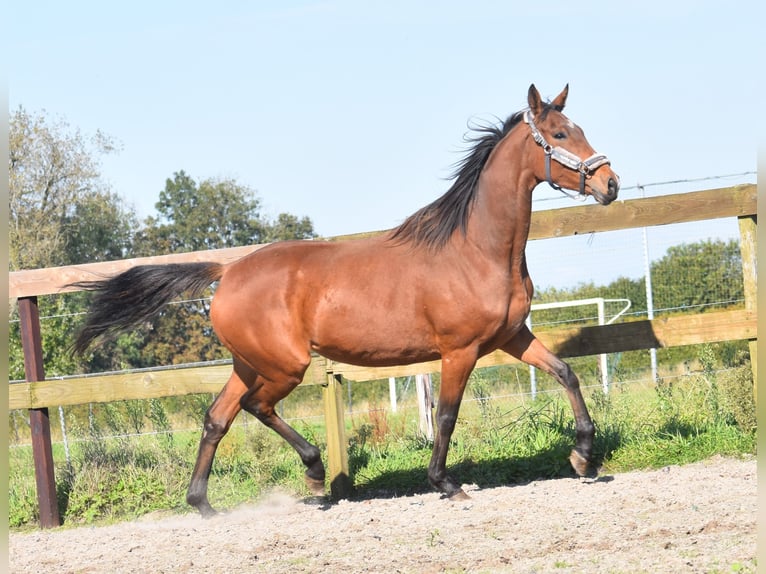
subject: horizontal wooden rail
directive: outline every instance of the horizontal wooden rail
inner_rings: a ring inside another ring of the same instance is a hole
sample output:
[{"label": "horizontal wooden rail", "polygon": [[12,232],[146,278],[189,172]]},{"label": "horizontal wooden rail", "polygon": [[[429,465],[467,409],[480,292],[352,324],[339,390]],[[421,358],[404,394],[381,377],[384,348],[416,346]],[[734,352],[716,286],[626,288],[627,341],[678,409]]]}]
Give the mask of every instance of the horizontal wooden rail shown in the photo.
[{"label": "horizontal wooden rail", "polygon": [[[561,357],[584,356],[656,348],[665,348],[704,343],[757,338],[757,314],[751,311],[735,310],[689,315],[680,315],[666,318],[613,324],[609,325],[535,331],[536,337],[553,352]],[[441,367],[439,360],[402,366],[370,368],[331,362],[326,369],[353,381],[364,381],[390,377],[405,376],[439,371]],[[496,351],[479,359],[477,368],[518,363],[513,357],[501,351]]]},{"label": "horizontal wooden rail", "polygon": [[690,222],[755,214],[757,210],[757,186],[752,183],[731,187],[614,202],[607,206],[584,205],[568,208],[533,212],[529,236],[531,240],[628,229]]},{"label": "horizontal wooden rail", "polygon": [[[757,187],[753,183],[725,188],[615,202],[607,206],[586,205],[568,208],[537,211],[532,213],[529,240],[559,237],[648,226],[653,226],[757,214]],[[54,294],[77,290],[63,287],[71,282],[91,280],[113,275],[136,265],[210,261],[226,263],[236,260],[264,246],[262,245],[193,252],[53,268],[18,271],[9,274],[9,298]],[[344,240],[379,235],[382,231],[329,238],[333,240]]]},{"label": "horizontal wooden rail", "polygon": [[248,246],[173,254],[67,266],[11,272],[9,276],[9,297],[14,298],[55,294],[81,290],[77,288],[64,287],[72,282],[96,280],[114,275],[137,265],[214,261],[222,263],[232,262],[265,246],[263,245]]},{"label": "horizontal wooden rail", "polygon": [[[734,310],[672,317],[599,326],[559,329],[536,332],[537,337],[554,352],[563,357],[583,356],[653,348],[662,348],[710,342],[757,338],[757,315],[752,311]],[[231,364],[199,366],[127,373],[107,374],[11,384],[9,391],[9,409],[27,409],[135,399],[145,399],[199,393],[218,393],[231,372]],[[302,384],[326,384],[328,375],[339,375],[351,381],[365,381],[440,371],[440,361],[389,367],[362,367],[334,362],[318,356],[313,359]],[[477,366],[482,367],[512,364],[518,361],[499,350],[480,359]]]}]

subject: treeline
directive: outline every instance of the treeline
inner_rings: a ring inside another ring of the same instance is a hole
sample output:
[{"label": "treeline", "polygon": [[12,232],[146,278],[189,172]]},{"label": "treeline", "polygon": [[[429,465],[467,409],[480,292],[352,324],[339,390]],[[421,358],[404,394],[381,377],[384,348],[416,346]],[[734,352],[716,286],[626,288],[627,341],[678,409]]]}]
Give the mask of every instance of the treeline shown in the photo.
[{"label": "treeline", "polygon": [[[654,314],[697,312],[734,306],[742,306],[744,301],[744,286],[739,242],[734,239],[728,240],[714,239],[683,244],[670,247],[664,256],[650,265]],[[548,288],[536,292],[534,303],[547,303],[591,298],[628,299],[631,303],[627,317],[634,316],[646,318],[648,309],[645,277],[631,278],[621,277],[604,286],[586,283],[567,289]],[[536,311],[533,318],[538,325],[562,322],[581,321],[585,317],[595,323],[596,312],[594,307],[587,309],[570,307],[561,309]],[[613,303],[607,309],[607,315],[615,313],[622,307],[622,303]]]},{"label": "treeline", "polygon": [[[739,241],[715,239],[677,245],[669,248],[664,256],[650,265],[654,317],[658,318],[672,314],[697,313],[744,306],[744,286]],[[587,283],[568,289],[547,288],[536,293],[533,303],[547,303],[595,298],[630,300],[630,308],[618,321],[642,320],[648,317],[646,277],[632,278],[621,277],[604,286]],[[661,374],[673,372],[680,367],[686,370],[694,370],[713,365],[718,369],[727,369],[742,366],[750,360],[746,341],[727,341],[700,346],[678,347],[657,350],[657,359]],[[534,330],[579,325],[594,325],[598,323],[597,310],[594,305],[583,307],[570,307],[533,311],[532,316]],[[637,379],[647,373],[650,365],[649,351],[633,351],[613,354],[608,357],[609,378],[613,381]],[[600,377],[596,357],[580,357],[568,360],[584,381]],[[626,305],[622,302],[607,302],[605,306],[606,322]],[[708,355],[708,366],[703,365],[702,355]]]}]

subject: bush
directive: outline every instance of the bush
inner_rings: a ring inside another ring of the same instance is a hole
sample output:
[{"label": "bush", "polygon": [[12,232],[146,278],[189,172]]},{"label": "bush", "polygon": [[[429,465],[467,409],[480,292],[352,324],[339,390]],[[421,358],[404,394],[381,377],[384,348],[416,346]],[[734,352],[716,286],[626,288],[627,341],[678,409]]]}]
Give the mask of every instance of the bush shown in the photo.
[{"label": "bush", "polygon": [[745,366],[723,372],[718,378],[718,384],[721,394],[721,405],[724,411],[730,415],[743,432],[754,432],[757,425],[756,406],[755,401],[751,366],[749,363]]}]

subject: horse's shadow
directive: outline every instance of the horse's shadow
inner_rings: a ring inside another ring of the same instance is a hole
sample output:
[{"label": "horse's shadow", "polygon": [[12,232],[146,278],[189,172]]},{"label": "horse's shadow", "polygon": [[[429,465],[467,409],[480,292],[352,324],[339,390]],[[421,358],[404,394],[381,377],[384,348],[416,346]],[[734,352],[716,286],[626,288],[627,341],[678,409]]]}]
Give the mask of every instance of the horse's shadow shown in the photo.
[{"label": "horse's shadow", "polygon": [[[542,480],[557,480],[578,478],[568,461],[571,443],[562,441],[546,451],[519,457],[498,457],[475,460],[468,459],[456,462],[450,466],[450,473],[463,484],[479,490],[491,488],[523,485]],[[368,480],[363,476],[368,457],[355,458],[352,454],[349,461],[351,470],[352,491],[348,499],[358,501],[381,499],[420,495],[435,492],[427,478],[426,466],[386,471]],[[329,495],[320,497],[309,497],[303,500],[307,504],[316,505],[323,509],[329,509],[339,500]],[[596,483],[611,482],[615,477],[595,471],[590,477],[580,479],[585,483]],[[608,453],[603,452],[594,456],[593,467],[598,470]]]}]

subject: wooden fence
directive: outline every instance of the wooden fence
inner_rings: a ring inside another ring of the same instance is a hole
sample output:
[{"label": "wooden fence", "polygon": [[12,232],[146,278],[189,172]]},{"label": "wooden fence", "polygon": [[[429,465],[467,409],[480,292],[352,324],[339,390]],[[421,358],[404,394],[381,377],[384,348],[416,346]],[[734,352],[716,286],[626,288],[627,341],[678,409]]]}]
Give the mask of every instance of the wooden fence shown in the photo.
[{"label": "wooden fence", "polygon": [[[616,202],[608,206],[589,205],[533,212],[529,236],[530,240],[722,218],[737,217],[739,221],[745,290],[745,309],[704,313],[599,326],[558,329],[536,333],[539,339],[562,358],[732,340],[749,340],[755,389],[757,357],[756,258],[757,186],[749,184],[719,189]],[[201,366],[87,376],[45,381],[36,297],[67,291],[61,285],[114,274],[139,264],[199,261],[231,262],[261,247],[244,247],[16,272],[9,275],[10,298],[18,300],[22,341],[25,360],[26,382],[9,385],[9,409],[29,409],[41,526],[52,527],[61,523],[57,507],[48,407],[66,405],[218,392],[228,377],[231,367],[227,365]],[[333,496],[346,496],[350,486],[340,380],[362,381],[440,371],[439,361],[386,368],[367,368],[339,363],[316,356],[307,371],[304,384],[323,384],[328,449],[328,475]],[[479,359],[477,368],[514,363],[514,358],[498,351]],[[369,233],[331,238],[337,240],[376,234]]]}]

